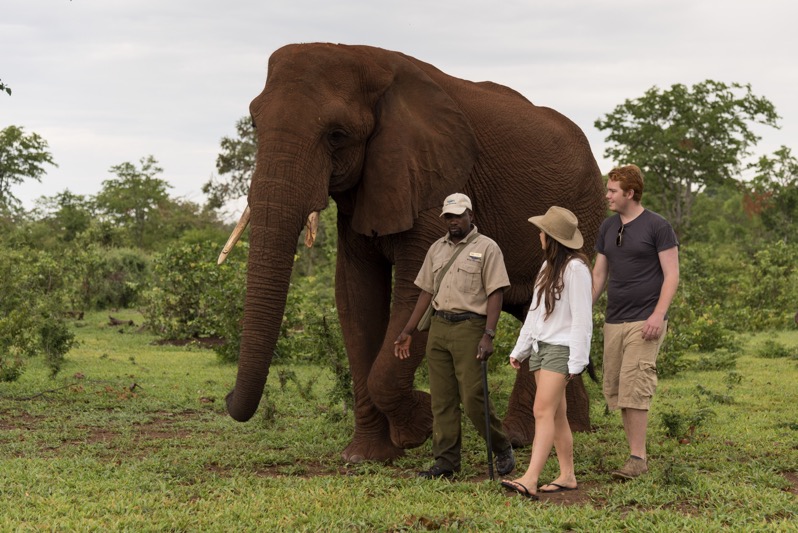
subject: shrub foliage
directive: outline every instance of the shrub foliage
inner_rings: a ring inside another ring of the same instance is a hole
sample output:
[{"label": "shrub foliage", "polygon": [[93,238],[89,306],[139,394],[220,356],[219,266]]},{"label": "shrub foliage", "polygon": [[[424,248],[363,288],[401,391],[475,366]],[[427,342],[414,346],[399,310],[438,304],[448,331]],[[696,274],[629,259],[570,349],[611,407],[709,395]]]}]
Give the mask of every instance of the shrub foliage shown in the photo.
[{"label": "shrub foliage", "polygon": [[207,241],[199,243],[176,244],[154,257],[152,264],[152,286],[144,293],[142,311],[145,317],[145,324],[164,339],[193,339],[203,337],[219,337],[226,340],[226,344],[218,349],[224,354],[233,351],[237,354],[238,350],[237,341],[240,336],[239,322],[243,314],[243,301],[245,290],[246,253],[248,248],[247,243],[239,243],[225,263],[217,266],[217,258],[221,248],[217,243]]},{"label": "shrub foliage", "polygon": [[0,380],[7,381],[15,380],[23,372],[26,358],[40,355],[44,356],[53,376],[59,372],[65,355],[75,344],[75,338],[66,319],[69,280],[59,260],[44,251],[7,249],[0,256],[0,278],[3,284],[3,292],[0,298]]}]

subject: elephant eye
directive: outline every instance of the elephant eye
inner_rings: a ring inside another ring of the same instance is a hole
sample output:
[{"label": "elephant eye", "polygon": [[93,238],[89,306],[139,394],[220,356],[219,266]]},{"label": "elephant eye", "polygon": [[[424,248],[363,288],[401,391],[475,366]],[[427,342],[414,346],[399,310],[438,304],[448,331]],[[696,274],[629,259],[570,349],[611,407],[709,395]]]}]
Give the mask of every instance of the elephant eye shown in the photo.
[{"label": "elephant eye", "polygon": [[335,147],[343,143],[348,137],[347,133],[341,129],[334,129],[328,133],[328,141],[331,146]]}]

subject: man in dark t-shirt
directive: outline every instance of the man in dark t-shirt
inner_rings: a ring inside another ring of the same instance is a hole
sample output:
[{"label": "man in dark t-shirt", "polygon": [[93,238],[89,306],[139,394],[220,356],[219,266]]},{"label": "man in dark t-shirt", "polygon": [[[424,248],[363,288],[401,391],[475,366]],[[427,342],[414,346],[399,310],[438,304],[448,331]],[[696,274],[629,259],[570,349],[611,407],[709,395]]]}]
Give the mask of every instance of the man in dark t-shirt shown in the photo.
[{"label": "man in dark t-shirt", "polygon": [[657,384],[656,359],[667,329],[667,312],[678,287],[679,277],[678,240],[671,226],[664,218],[642,206],[643,176],[636,164],[614,168],[608,175],[607,198],[610,210],[617,214],[602,222],[596,242],[597,255],[593,272],[593,303],[597,300],[606,287],[608,294],[604,331],[604,355],[603,392],[610,410],[620,409],[631,456],[621,468],[612,472],[615,479],[632,479],[647,471],[646,436],[650,403]]}]

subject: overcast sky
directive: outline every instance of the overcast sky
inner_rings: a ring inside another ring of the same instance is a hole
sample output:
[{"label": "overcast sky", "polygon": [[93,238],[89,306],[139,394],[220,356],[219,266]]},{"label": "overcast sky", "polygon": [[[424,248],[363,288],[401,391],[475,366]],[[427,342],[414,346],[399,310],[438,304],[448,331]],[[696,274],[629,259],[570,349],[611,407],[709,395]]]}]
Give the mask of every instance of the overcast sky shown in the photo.
[{"label": "overcast sky", "polygon": [[752,84],[754,93],[769,99],[782,117],[780,130],[762,127],[758,153],[767,154],[786,144],[798,155],[798,3],[794,0],[559,0],[548,2],[532,0],[289,0],[0,0],[0,79],[14,91],[11,96],[0,92],[0,128],[15,124],[46,138],[58,168],[50,167],[41,184],[33,182],[12,189],[28,208],[41,195],[51,196],[66,189],[78,194],[93,195],[99,192],[111,166],[153,155],[165,170],[161,177],[172,185],[171,195],[204,203],[201,186],[213,175],[221,137],[235,135],[234,125],[264,86],[268,56],[282,45],[299,42],[327,42],[371,45],[402,52],[432,64],[451,75],[475,81],[490,80],[515,88],[536,104],[551,107],[571,118],[586,132],[601,170],[606,173],[615,163],[604,158],[605,134],[594,129],[593,121],[654,86],[664,89],[675,83],[691,85],[707,79]]}]

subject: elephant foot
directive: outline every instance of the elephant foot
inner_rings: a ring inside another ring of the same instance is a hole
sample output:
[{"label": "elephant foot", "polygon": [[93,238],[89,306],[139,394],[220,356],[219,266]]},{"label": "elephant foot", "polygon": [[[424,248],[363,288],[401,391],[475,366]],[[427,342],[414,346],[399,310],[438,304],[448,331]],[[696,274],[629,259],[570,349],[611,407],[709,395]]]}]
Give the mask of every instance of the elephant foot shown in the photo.
[{"label": "elephant foot", "polygon": [[409,411],[414,416],[404,421],[390,419],[390,434],[392,443],[396,446],[405,449],[415,448],[422,445],[431,436],[433,419],[431,409],[430,396],[428,393],[420,391],[412,391],[412,407]]},{"label": "elephant foot", "polygon": [[506,436],[510,441],[513,447],[523,447],[532,444],[534,436],[534,419],[531,421],[516,417],[508,416],[503,421],[502,426]]},{"label": "elephant foot", "polygon": [[348,463],[357,464],[367,461],[371,461],[387,463],[404,455],[404,450],[396,446],[386,439],[357,437],[345,448],[341,455],[342,459]]}]

